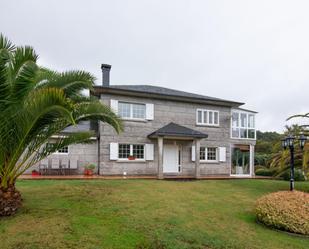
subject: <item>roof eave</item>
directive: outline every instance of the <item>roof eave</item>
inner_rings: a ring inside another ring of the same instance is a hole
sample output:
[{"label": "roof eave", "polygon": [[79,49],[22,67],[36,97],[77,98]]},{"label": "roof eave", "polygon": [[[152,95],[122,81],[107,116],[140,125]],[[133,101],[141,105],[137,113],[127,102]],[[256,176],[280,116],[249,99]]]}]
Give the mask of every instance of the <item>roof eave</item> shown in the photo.
[{"label": "roof eave", "polygon": [[244,103],[224,100],[208,100],[200,98],[194,98],[182,96],[177,96],[164,94],[154,93],[147,93],[142,91],[132,90],[117,89],[117,88],[98,86],[95,86],[93,91],[91,91],[91,95],[98,96],[103,93],[117,94],[121,95],[130,96],[149,97],[150,96],[157,99],[162,99],[178,101],[183,102],[197,103],[208,104],[224,106],[234,107],[238,107],[242,105],[244,105]]}]

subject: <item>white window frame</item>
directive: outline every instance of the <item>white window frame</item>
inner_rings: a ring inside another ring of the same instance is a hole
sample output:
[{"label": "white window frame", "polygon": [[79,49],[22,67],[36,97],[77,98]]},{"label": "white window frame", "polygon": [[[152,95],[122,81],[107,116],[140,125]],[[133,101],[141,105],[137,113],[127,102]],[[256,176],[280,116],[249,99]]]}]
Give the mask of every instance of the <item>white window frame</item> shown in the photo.
[{"label": "white window frame", "polygon": [[[205,147],[207,146],[202,146],[201,145],[200,150],[203,148],[205,148],[205,159],[200,159],[200,162],[205,162],[218,163],[219,161],[219,148],[215,146],[211,146]],[[215,148],[216,150],[216,159],[214,160],[209,160],[208,157],[208,148]]]},{"label": "white window frame", "polygon": [[[217,110],[201,109],[197,109],[196,112],[196,123],[197,125],[206,126],[211,126],[218,127],[220,124],[220,112]],[[198,118],[198,114],[201,110],[202,114],[202,122],[199,122]],[[213,121],[211,124],[209,121],[209,113],[212,113],[213,117]],[[214,118],[216,112],[218,116],[218,124],[215,124],[215,120]],[[205,112],[208,114],[206,114],[207,116],[207,121],[205,124],[204,119]]]},{"label": "white window frame", "polygon": [[[230,135],[231,139],[250,140],[256,140],[256,117],[255,113],[243,111],[241,110],[232,110],[231,113],[231,121],[230,119],[231,124]],[[233,126],[233,113],[238,113],[238,126]],[[241,114],[246,114],[246,122],[245,127],[242,127],[241,124]],[[249,115],[253,115],[254,117],[254,128],[250,127],[249,126]],[[241,129],[246,129],[247,133],[247,137],[245,138],[241,138]],[[233,128],[239,129],[238,130],[238,137],[234,137],[233,134]],[[250,138],[248,137],[249,133],[249,130],[254,130],[254,138]]]},{"label": "white window frame", "polygon": [[[119,143],[118,146],[118,151],[117,155],[118,157],[118,161],[133,161],[131,162],[138,161],[146,161],[146,145],[144,144],[140,144],[136,143],[132,144],[124,143]],[[143,154],[143,158],[137,158],[133,160],[129,160],[128,158],[119,158],[119,146],[123,144],[131,146],[130,147],[130,152],[129,156],[133,156],[133,146],[136,145],[142,145],[143,147],[144,152]]]},{"label": "white window frame", "polygon": [[[117,105],[118,111],[118,116],[119,114],[119,104],[128,104],[130,107],[130,117],[122,117],[120,116],[121,119],[126,120],[137,120],[144,121],[146,120],[147,112],[147,107],[145,103],[130,102],[124,101],[118,101]],[[134,118],[133,115],[133,107],[134,103],[136,105],[143,105],[145,109],[145,114],[144,118]]]},{"label": "white window frame", "polygon": [[[68,152],[61,152],[57,151],[51,154],[58,155],[68,155],[70,151],[70,146],[64,146],[68,148]],[[48,144],[52,144],[54,143],[50,143]]]}]

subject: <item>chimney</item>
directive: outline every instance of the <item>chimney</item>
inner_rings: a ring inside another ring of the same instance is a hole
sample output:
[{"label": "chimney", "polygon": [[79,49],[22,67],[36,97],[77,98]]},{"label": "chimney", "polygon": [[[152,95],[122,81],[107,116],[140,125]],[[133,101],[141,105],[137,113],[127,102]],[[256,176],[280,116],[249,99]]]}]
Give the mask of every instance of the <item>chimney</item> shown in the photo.
[{"label": "chimney", "polygon": [[105,64],[101,64],[102,76],[102,83],[103,87],[109,87],[110,83],[110,75],[111,65]]}]

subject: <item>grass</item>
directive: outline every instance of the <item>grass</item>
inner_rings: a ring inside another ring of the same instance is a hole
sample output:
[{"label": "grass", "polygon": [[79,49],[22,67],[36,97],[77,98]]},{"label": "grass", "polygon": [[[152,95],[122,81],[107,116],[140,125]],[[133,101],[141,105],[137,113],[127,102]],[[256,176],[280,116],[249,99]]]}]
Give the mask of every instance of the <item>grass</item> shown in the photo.
[{"label": "grass", "polygon": [[[16,249],[83,248],[87,249],[104,248],[163,248],[252,248],[309,248],[309,239],[302,238],[269,229],[256,223],[253,211],[255,200],[264,194],[280,190],[288,190],[289,182],[265,180],[212,180],[184,182],[148,180],[138,180],[56,181],[49,180],[35,181],[26,180],[18,182],[17,187],[22,192],[24,199],[24,206],[14,217],[0,218],[0,249]],[[296,183],[296,188],[304,191],[309,192],[309,182]]]}]

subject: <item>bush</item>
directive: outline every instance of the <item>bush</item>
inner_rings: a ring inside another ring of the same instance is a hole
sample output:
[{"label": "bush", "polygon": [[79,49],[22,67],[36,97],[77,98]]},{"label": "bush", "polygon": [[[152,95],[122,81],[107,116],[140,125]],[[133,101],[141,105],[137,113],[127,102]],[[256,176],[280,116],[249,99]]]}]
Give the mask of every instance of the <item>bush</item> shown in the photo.
[{"label": "bush", "polygon": [[274,228],[286,231],[305,235],[309,235],[309,194],[304,192],[296,191],[279,191],[281,192],[272,193],[264,196],[257,200],[255,212],[256,214],[257,220],[266,225]]},{"label": "bush", "polygon": [[277,172],[276,171],[275,169],[262,168],[258,168],[257,170],[256,168],[255,175],[262,176],[275,176],[273,175]]},{"label": "bush", "polygon": [[[301,169],[295,169],[294,174],[294,180],[297,181],[305,181],[306,179],[304,173]],[[280,175],[283,179],[289,181],[290,179],[290,169],[289,169],[285,171],[281,174]]]}]

